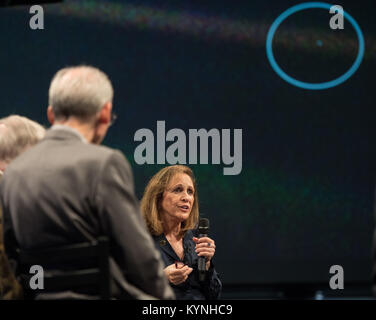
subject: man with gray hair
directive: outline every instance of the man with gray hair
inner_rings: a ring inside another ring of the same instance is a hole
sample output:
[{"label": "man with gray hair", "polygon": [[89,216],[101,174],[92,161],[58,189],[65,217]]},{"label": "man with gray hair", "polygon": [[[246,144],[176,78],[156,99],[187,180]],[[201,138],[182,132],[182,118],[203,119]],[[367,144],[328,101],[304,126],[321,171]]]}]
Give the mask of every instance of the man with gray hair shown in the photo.
[{"label": "man with gray hair", "polygon": [[13,115],[0,119],[0,174],[2,174],[9,163],[25,150],[34,145],[44,137],[45,129],[37,123],[25,117],[17,115]]},{"label": "man with gray hair", "polygon": [[[0,180],[8,164],[20,154],[35,144],[42,139],[45,133],[45,129],[37,123],[25,117],[16,115],[12,115],[0,120]],[[22,289],[20,285],[17,281],[11,268],[4,250],[2,230],[2,213],[0,207],[0,300],[22,299]]]},{"label": "man with gray hair", "polygon": [[[4,212],[4,238],[8,256],[14,255],[15,245],[24,250],[36,250],[51,246],[67,245],[95,240],[102,236],[109,238],[110,255],[111,293],[113,298],[158,299],[171,299],[175,297],[164,275],[163,264],[143,221],[139,209],[139,204],[134,191],[134,185],[131,167],[121,152],[100,145],[114,119],[112,111],[113,87],[107,76],[100,70],[90,66],[78,66],[61,69],[53,78],[49,90],[49,106],[47,110],[47,117],[52,126],[47,132],[45,138],[36,146],[16,159],[7,169],[0,188]],[[73,298],[86,299],[94,298],[93,293],[67,290],[56,295],[47,292],[39,295],[35,298]]]}]

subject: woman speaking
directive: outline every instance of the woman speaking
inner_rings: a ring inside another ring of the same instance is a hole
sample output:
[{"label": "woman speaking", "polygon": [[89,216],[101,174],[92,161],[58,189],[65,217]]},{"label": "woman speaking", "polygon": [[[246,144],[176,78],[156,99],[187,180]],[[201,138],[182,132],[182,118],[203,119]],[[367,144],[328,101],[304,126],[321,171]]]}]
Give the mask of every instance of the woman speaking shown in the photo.
[{"label": "woman speaking", "polygon": [[[221,291],[222,285],[217,273],[214,268],[212,259],[215,253],[216,246],[214,241],[208,237],[197,238],[196,230],[192,230],[197,226],[199,217],[198,198],[194,175],[191,169],[182,165],[175,165],[164,168],[152,177],[145,190],[141,203],[141,210],[146,223],[165,264],[165,273],[175,293],[177,299],[218,299]],[[198,257],[204,257],[206,261],[206,273],[204,281],[200,281],[198,269]]]}]

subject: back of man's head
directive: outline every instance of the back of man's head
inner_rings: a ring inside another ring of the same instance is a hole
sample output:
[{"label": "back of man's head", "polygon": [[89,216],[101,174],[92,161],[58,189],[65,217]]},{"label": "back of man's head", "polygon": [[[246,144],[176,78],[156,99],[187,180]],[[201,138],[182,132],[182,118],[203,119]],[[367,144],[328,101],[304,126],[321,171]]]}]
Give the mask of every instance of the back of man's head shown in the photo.
[{"label": "back of man's head", "polygon": [[8,164],[20,154],[28,148],[34,145],[44,137],[45,133],[45,129],[41,125],[25,117],[16,115],[13,115],[0,119],[0,170],[3,171]]},{"label": "back of man's head", "polygon": [[113,87],[107,75],[98,69],[91,66],[83,66],[69,67],[59,70],[52,79],[49,91],[49,104],[52,108],[56,120],[65,119],[70,117],[74,117],[80,120],[86,121],[96,115],[106,103],[113,101]]}]

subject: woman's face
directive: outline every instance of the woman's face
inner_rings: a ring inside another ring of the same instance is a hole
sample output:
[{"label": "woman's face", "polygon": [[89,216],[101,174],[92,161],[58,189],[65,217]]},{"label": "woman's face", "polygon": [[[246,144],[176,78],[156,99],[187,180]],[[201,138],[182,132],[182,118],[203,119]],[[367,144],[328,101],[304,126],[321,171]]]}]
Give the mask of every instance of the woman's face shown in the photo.
[{"label": "woman's face", "polygon": [[166,218],[168,218],[182,222],[188,219],[193,206],[194,200],[194,188],[193,183],[189,175],[182,173],[178,173],[173,176],[169,184],[163,194],[161,205],[162,211]]}]

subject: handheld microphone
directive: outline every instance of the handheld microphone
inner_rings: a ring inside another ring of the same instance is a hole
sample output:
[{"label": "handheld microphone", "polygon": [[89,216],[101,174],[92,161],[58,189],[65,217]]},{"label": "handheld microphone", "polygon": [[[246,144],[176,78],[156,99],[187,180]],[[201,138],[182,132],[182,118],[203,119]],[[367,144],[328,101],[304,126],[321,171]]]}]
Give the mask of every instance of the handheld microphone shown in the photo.
[{"label": "handheld microphone", "polygon": [[[209,228],[209,220],[205,218],[201,218],[199,221],[198,230],[198,236],[199,238],[206,237],[208,236]],[[198,261],[199,281],[203,282],[205,280],[206,272],[206,258],[199,255],[198,260]]]}]

